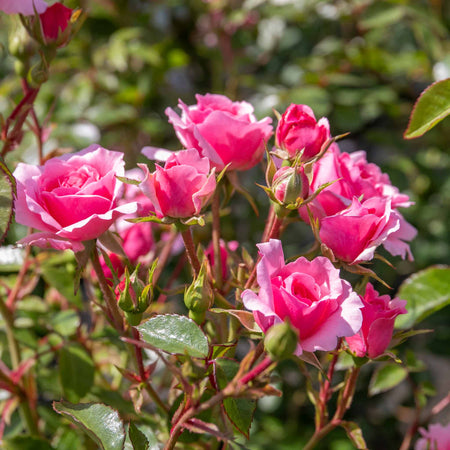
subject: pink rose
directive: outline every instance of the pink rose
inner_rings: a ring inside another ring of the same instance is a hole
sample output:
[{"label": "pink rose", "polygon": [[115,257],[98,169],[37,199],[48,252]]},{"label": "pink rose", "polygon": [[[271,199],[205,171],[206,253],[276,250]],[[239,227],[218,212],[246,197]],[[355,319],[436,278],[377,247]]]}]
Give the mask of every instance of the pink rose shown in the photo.
[{"label": "pink rose", "polygon": [[118,206],[118,202],[123,184],[117,180],[116,175],[124,176],[123,154],[107,150],[97,145],[92,145],[77,153],[50,159],[42,167],[19,163],[14,173],[17,183],[17,193],[15,217],[17,222],[42,231],[22,239],[19,243],[59,249],[72,249],[77,252],[85,248],[81,242],[99,237],[120,215],[135,213],[137,206],[134,202]]},{"label": "pink rose", "polygon": [[392,208],[409,207],[412,203],[407,195],[399,193],[398,189],[392,185],[388,176],[375,164],[367,162],[365,151],[359,151],[349,154],[340,152],[339,148],[335,143],[319,161],[314,164],[311,186],[312,193],[322,185],[331,181],[335,181],[320,193],[311,206],[315,217],[320,218],[328,215],[332,215],[348,207],[355,196],[359,198],[363,195],[363,201],[373,197],[378,197],[390,199]]},{"label": "pink rose", "polygon": [[450,450],[450,424],[445,426],[438,424],[430,424],[428,430],[421,428],[419,430],[422,436],[415,444],[415,450]]},{"label": "pink rose", "polygon": [[353,336],[345,338],[351,351],[359,357],[367,356],[372,359],[382,354],[388,347],[392,337],[396,317],[407,312],[405,308],[407,301],[396,298],[392,300],[388,295],[382,295],[381,297],[369,282],[366,287],[365,296],[361,298],[364,305],[362,309],[363,320],[361,330]]},{"label": "pink rose", "polygon": [[326,141],[330,138],[330,129],[328,119],[322,118],[316,121],[315,116],[311,108],[306,105],[291,104],[283,114],[278,124],[276,131],[276,145],[280,148],[288,152],[290,158],[295,158],[298,153],[303,149],[302,161],[306,161],[317,155]]},{"label": "pink rose", "polygon": [[[57,41],[59,36],[66,30],[71,18],[73,10],[60,3],[56,3],[49,7],[48,7],[44,13],[40,14],[40,20],[44,37],[45,37],[47,42],[52,42]],[[65,42],[61,42],[60,45],[64,45]]]},{"label": "pink rose", "polygon": [[228,170],[248,170],[262,160],[265,149],[265,145],[272,134],[271,118],[266,118],[258,122],[253,114],[253,106],[246,102],[233,102],[223,95],[207,94],[204,96],[196,95],[197,105],[187,106],[180,99],[178,107],[182,110],[181,118],[170,108],[166,108],[166,114],[174,127],[177,135],[183,146],[187,148],[193,147],[210,160],[212,165],[221,171],[227,164],[232,163]]},{"label": "pink rose", "polygon": [[149,197],[159,217],[186,218],[198,215],[215,191],[216,185],[214,170],[210,171],[210,163],[208,158],[200,156],[196,149],[189,149],[174,153],[168,158],[163,168],[156,163],[155,172],[150,173],[146,165],[138,164],[144,172],[144,178],[140,186],[145,195]]},{"label": "pink rose", "polygon": [[363,305],[358,295],[352,291],[351,284],[339,278],[339,272],[326,257],[318,257],[310,261],[303,257],[285,265],[281,241],[271,239],[268,243],[257,244],[262,257],[257,267],[257,279],[260,289],[258,295],[250,290],[243,291],[242,297],[245,307],[253,312],[257,323],[265,333],[271,326],[288,318],[293,327],[297,329],[300,336],[296,354],[301,354],[303,350],[311,352],[318,350],[330,351],[336,348],[338,337],[352,336],[361,329],[362,317],[360,309]]},{"label": "pink rose", "polygon": [[12,14],[35,15],[34,7],[39,15],[46,10],[48,6],[46,2],[42,0],[0,0],[0,10],[8,14]]},{"label": "pink rose", "polygon": [[[323,190],[309,205],[311,211],[314,217],[320,220],[321,233],[324,237],[326,245],[332,249],[336,248],[336,256],[340,255],[344,261],[355,262],[372,259],[376,247],[381,244],[393,255],[413,260],[409,246],[406,242],[412,240],[418,232],[402,216],[395,208],[402,207],[407,207],[411,205],[408,196],[400,193],[397,188],[391,185],[388,175],[382,173],[378,166],[366,161],[365,152],[341,153],[337,145],[333,145],[327,152],[324,157],[314,164],[313,173],[310,189],[311,194],[324,184],[333,181],[335,182]],[[364,212],[356,207],[354,201],[355,196],[364,205],[371,199],[370,208],[374,207],[375,203],[379,204],[376,214],[380,219],[387,214],[392,220],[384,224],[388,227],[382,228],[382,221],[376,221],[375,216],[368,218],[363,218]],[[302,207],[299,212],[304,221],[310,222],[306,207]],[[338,225],[336,232],[340,236],[333,237],[332,224]],[[359,238],[364,237],[364,244],[356,242],[355,230]],[[360,255],[355,253],[358,248],[366,253]],[[382,209],[383,204],[386,212],[382,214]],[[351,248],[344,248],[349,244]],[[346,228],[351,223],[351,228]],[[325,230],[321,229],[325,224]]]},{"label": "pink rose", "polygon": [[[322,243],[332,250],[334,255],[339,259],[351,264],[371,260],[377,247],[383,243],[389,252],[400,255],[405,246],[409,248],[402,240],[409,238],[409,234],[402,233],[400,227],[400,215],[391,208],[390,200],[374,197],[362,203],[354,196],[351,206],[335,215],[325,217],[321,220],[319,233]],[[391,240],[392,235],[396,237]]]}]

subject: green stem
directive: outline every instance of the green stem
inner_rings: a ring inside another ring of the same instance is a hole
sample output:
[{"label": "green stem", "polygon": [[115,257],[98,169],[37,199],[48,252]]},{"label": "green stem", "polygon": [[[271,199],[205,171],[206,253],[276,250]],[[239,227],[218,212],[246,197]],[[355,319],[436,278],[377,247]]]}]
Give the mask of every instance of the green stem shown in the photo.
[{"label": "green stem", "polygon": [[94,247],[91,257],[93,267],[98,279],[100,288],[102,292],[107,308],[110,317],[109,318],[112,324],[119,332],[123,332],[123,319],[116,301],[112,292],[108,284],[99,260],[98,252],[96,247]]}]

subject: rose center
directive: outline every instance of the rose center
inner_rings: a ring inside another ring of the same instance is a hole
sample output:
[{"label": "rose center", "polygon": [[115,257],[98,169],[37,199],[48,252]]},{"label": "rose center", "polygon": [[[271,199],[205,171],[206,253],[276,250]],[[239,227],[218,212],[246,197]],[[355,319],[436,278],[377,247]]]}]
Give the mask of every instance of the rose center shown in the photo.
[{"label": "rose center", "polygon": [[91,183],[100,179],[100,175],[96,169],[90,166],[84,166],[74,171],[70,172],[67,176],[60,180],[59,186],[68,188],[75,187],[80,189],[84,187],[87,183]]}]

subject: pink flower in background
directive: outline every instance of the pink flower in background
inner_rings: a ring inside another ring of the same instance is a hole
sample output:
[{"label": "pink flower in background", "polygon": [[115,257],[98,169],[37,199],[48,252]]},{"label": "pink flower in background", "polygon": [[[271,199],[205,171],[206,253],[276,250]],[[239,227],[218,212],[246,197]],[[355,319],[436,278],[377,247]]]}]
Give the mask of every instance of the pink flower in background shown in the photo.
[{"label": "pink flower in background", "polygon": [[330,351],[336,348],[338,337],[352,336],[360,330],[362,322],[362,315],[360,309],[363,305],[358,295],[352,291],[351,285],[339,277],[339,272],[326,257],[318,257],[310,261],[303,257],[285,265],[281,241],[272,239],[266,243],[258,244],[261,259],[257,266],[257,279],[260,289],[258,295],[250,290],[243,291],[242,297],[245,307],[253,312],[256,321],[265,333],[273,325],[288,318],[290,322],[299,332],[299,343],[296,354],[306,351],[312,352],[318,350]]},{"label": "pink flower in background", "polygon": [[42,0],[0,0],[0,10],[8,14],[13,14],[34,15],[36,10],[38,14],[43,13],[48,7],[47,3]]},{"label": "pink flower in background", "polygon": [[84,248],[82,241],[90,240],[98,237],[107,230],[120,215],[134,213],[137,208],[136,203],[118,204],[123,184],[117,180],[116,175],[124,176],[123,154],[105,149],[97,145],[93,145],[77,153],[50,159],[42,167],[19,163],[14,173],[17,183],[17,194],[15,216],[17,222],[41,231],[22,239],[19,243],[59,249],[71,249],[78,251]]},{"label": "pink flower in background", "polygon": [[377,247],[388,241],[391,234],[397,233],[395,241],[390,243],[393,254],[400,254],[406,244],[401,240],[410,236],[405,236],[400,232],[400,215],[391,209],[390,200],[375,197],[361,203],[355,196],[351,205],[346,209],[334,215],[324,217],[320,224],[320,239],[333,253],[338,259],[353,264],[363,261],[371,260]]},{"label": "pink flower in background", "polygon": [[291,104],[283,114],[278,124],[276,131],[276,146],[288,152],[290,158],[294,158],[302,150],[304,151],[301,160],[306,161],[317,155],[326,141],[330,138],[330,129],[328,119],[322,118],[316,121],[315,116],[312,110],[309,106],[300,104]]},{"label": "pink flower in background", "polygon": [[62,4],[58,2],[47,8],[45,12],[40,15],[40,19],[42,27],[42,30],[47,42],[56,41],[61,33],[66,29],[70,21],[72,14],[73,10],[67,7]]},{"label": "pink flower in background", "polygon": [[[227,243],[224,240],[220,239],[220,250],[222,274],[222,279],[224,280],[227,278],[228,274],[227,268],[228,250],[232,251],[232,252],[236,251],[240,244],[236,241],[231,241]],[[214,268],[215,263],[213,242],[211,242],[205,251],[205,254],[209,261],[210,265]]]},{"label": "pink flower in background", "polygon": [[266,118],[258,122],[253,113],[253,106],[246,102],[233,102],[223,95],[207,94],[205,96],[196,95],[197,105],[187,106],[180,99],[178,107],[183,111],[180,118],[173,109],[167,108],[166,113],[175,130],[178,137],[183,146],[187,148],[193,147],[210,160],[212,165],[221,171],[227,164],[232,163],[228,170],[248,170],[262,160],[265,149],[265,145],[272,134],[271,118]]},{"label": "pink flower in background", "polygon": [[146,165],[138,164],[144,172],[144,178],[140,186],[145,195],[149,197],[159,217],[188,218],[199,214],[214,192],[216,187],[214,168],[211,172],[209,158],[199,156],[198,150],[192,149],[175,152],[167,159],[164,168],[156,164],[154,173],[150,173]]},{"label": "pink flower in background", "polygon": [[359,357],[367,356],[370,358],[375,358],[383,353],[387,348],[391,342],[395,320],[398,315],[407,313],[405,306],[407,302],[398,298],[392,299],[387,295],[380,296],[369,282],[366,287],[365,296],[361,298],[364,305],[362,309],[363,321],[361,329],[358,333],[353,336],[345,338],[351,351]]},{"label": "pink flower in background", "polygon": [[450,450],[450,424],[445,426],[438,424],[432,424],[428,426],[428,430],[422,428],[418,429],[422,436],[415,444],[415,450]]}]

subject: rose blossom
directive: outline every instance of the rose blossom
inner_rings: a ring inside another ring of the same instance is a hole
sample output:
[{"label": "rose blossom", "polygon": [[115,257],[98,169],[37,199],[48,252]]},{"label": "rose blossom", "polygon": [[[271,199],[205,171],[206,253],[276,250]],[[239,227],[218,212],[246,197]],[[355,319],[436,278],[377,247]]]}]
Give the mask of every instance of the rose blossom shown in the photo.
[{"label": "rose blossom", "polygon": [[428,430],[422,428],[418,429],[422,436],[415,444],[415,450],[450,450],[450,424],[446,426],[439,424],[432,424],[428,426]]},{"label": "rose blossom", "polygon": [[0,10],[8,14],[13,14],[34,15],[36,10],[38,14],[42,13],[46,10],[48,6],[46,2],[42,0],[0,0]]},{"label": "rose blossom", "polygon": [[[417,232],[403,217],[396,208],[401,207],[407,207],[412,204],[407,195],[401,193],[390,182],[388,175],[383,173],[377,165],[366,161],[365,152],[341,153],[337,145],[333,145],[321,159],[314,164],[313,173],[310,190],[310,195],[324,184],[334,181],[331,185],[325,188],[309,205],[312,214],[320,223],[320,227],[325,226],[325,230],[320,232],[325,238],[327,247],[331,242],[330,248],[335,247],[346,262],[356,262],[373,258],[375,248],[382,243],[386,250],[395,256],[399,255],[403,258],[413,259],[409,246],[405,241],[413,240]],[[371,222],[371,227],[375,226],[374,216],[370,219],[365,219],[362,209],[358,212],[353,199],[358,198],[362,205],[371,199],[370,208],[378,204],[376,215],[381,218],[381,205],[390,204],[389,216],[392,220],[387,228],[381,229],[381,222],[377,223],[376,230],[366,226]],[[363,248],[356,240],[356,236],[351,234],[357,229],[363,234],[367,245]],[[333,242],[332,224],[337,224],[339,228],[338,232],[340,236]],[[299,212],[301,217],[308,223],[309,219],[306,207],[302,207]],[[360,257],[356,253],[357,246],[366,253]],[[352,232],[345,225],[352,222]],[[344,248],[351,243],[351,249]],[[398,225],[394,225],[394,217]]]},{"label": "rose blossom", "polygon": [[44,37],[45,37],[47,42],[52,42],[58,40],[59,35],[65,31],[68,25],[72,15],[73,10],[67,7],[62,4],[58,2],[47,8],[45,12],[39,15],[40,20]]},{"label": "rose blossom", "polygon": [[48,160],[42,167],[19,163],[14,173],[17,183],[17,196],[15,210],[16,222],[42,231],[23,238],[19,243],[36,245],[40,247],[52,247],[58,249],[72,249],[77,252],[85,248],[81,242],[99,237],[121,214],[130,214],[136,211],[136,203],[130,203],[118,206],[118,201],[123,185],[115,176],[124,176],[124,162],[122,153],[110,151],[97,145],[93,145],[75,154],[68,154]]},{"label": "rose blossom", "polygon": [[206,204],[214,192],[216,185],[214,170],[210,171],[210,163],[207,157],[201,157],[196,149],[189,149],[173,153],[167,160],[163,168],[156,163],[155,172],[150,173],[146,165],[138,164],[144,172],[144,177],[140,186],[145,195],[149,197],[155,208],[156,213],[160,217],[187,218],[197,215]]},{"label": "rose blossom", "polygon": [[[333,251],[334,256],[343,261],[353,264],[363,261],[371,260],[374,256],[374,252],[379,245],[388,243],[387,248],[392,254],[401,254],[405,247],[410,248],[402,241],[410,236],[401,232],[400,225],[400,215],[391,208],[390,200],[373,197],[362,203],[354,196],[351,206],[335,215],[325,217],[321,220],[319,233],[322,243]],[[392,234],[394,236],[393,240],[389,241]]]},{"label": "rose blossom", "polygon": [[281,241],[272,239],[266,243],[258,244],[261,259],[257,266],[257,279],[260,289],[258,295],[250,290],[243,291],[242,297],[245,307],[253,312],[257,324],[265,333],[273,324],[281,322],[288,318],[293,327],[297,329],[299,334],[299,342],[296,354],[301,354],[303,350],[311,352],[318,350],[330,351],[336,348],[338,337],[352,336],[361,329],[362,317],[360,309],[363,305],[358,295],[352,291],[351,284],[339,278],[339,272],[326,257],[318,257],[310,261],[303,257],[285,265]]},{"label": "rose blossom", "polygon": [[364,297],[361,297],[363,304],[362,312],[363,320],[361,330],[353,336],[345,338],[351,351],[359,357],[367,356],[372,359],[382,354],[387,348],[391,340],[394,327],[395,320],[398,315],[407,313],[405,306],[407,302],[398,298],[392,299],[387,295],[379,295],[377,291],[373,288],[372,284],[368,283],[366,289]]},{"label": "rose blossom", "polygon": [[248,170],[262,160],[266,143],[273,132],[271,124],[272,118],[266,118],[258,122],[253,113],[253,106],[246,102],[233,102],[223,95],[208,94],[204,95],[196,95],[197,105],[187,106],[180,99],[178,105],[182,112],[180,118],[173,109],[167,108],[166,113],[176,132],[177,136],[184,147],[188,148],[192,147],[197,149],[203,156],[207,157],[218,170],[222,170],[227,164],[232,163],[228,170]]},{"label": "rose blossom", "polygon": [[280,148],[288,152],[290,158],[295,158],[298,153],[303,150],[301,160],[306,161],[317,155],[320,151],[323,145],[330,137],[330,129],[328,120],[323,117],[317,121],[313,112],[309,106],[300,104],[291,104],[283,114],[278,124],[276,131],[276,145]]}]

